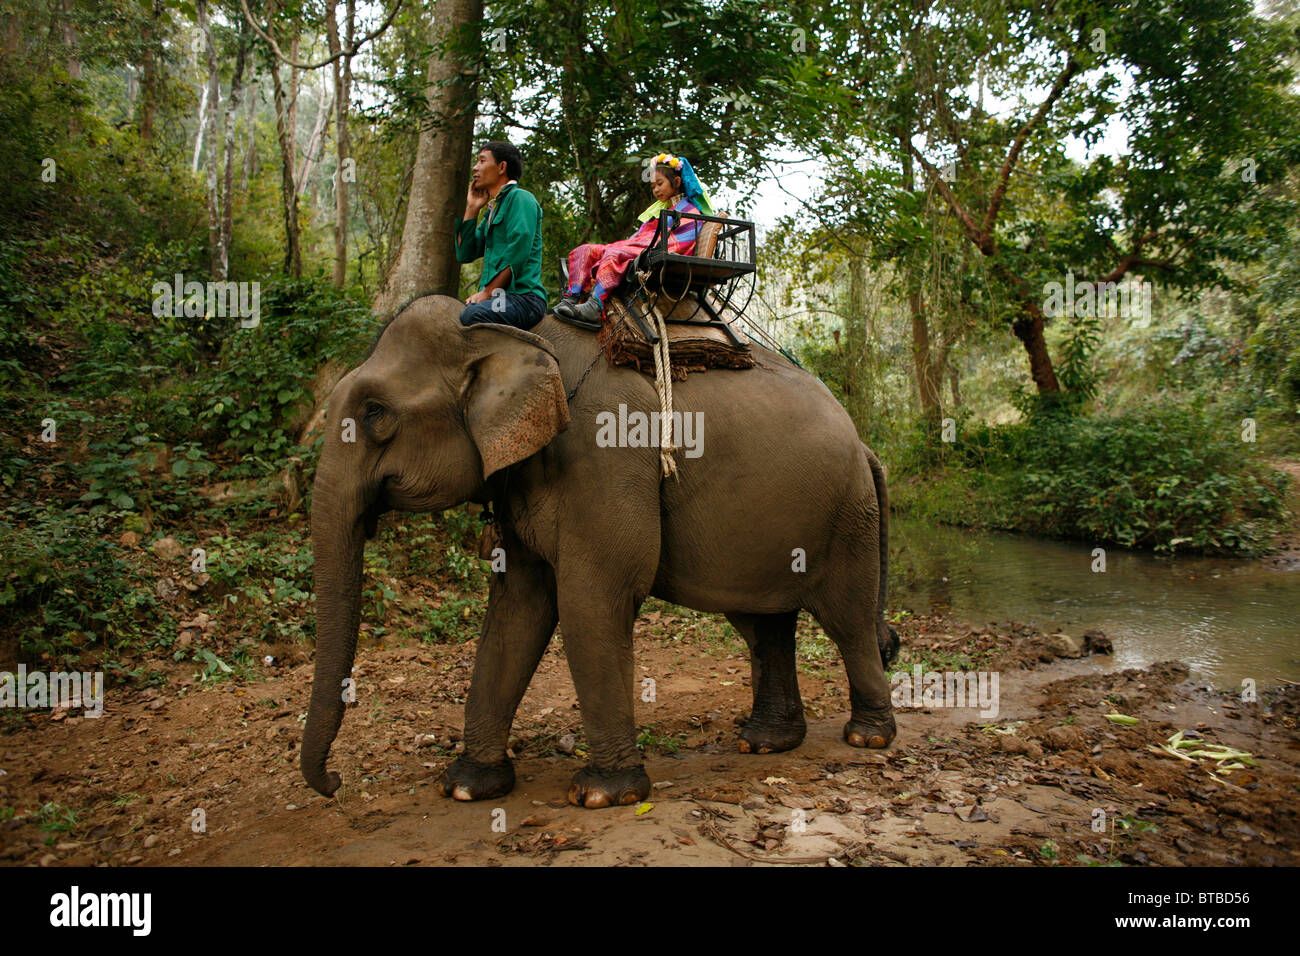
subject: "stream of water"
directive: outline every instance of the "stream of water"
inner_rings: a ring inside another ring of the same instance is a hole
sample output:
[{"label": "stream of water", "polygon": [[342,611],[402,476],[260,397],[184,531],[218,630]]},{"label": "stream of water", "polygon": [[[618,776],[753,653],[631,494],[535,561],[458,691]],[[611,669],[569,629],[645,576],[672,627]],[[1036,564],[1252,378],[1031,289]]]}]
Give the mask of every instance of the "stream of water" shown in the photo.
[{"label": "stream of water", "polygon": [[1107,548],[1105,573],[1093,572],[1092,545],[996,532],[972,531],[895,516],[890,525],[892,553],[890,610],[906,608],[920,614],[944,610],[974,625],[1011,620],[1031,622],[1046,631],[1063,630],[1076,636],[1095,628],[1113,639],[1116,666],[1142,666],[1161,660],[1179,659],[1190,667],[1193,677],[1223,688],[1238,687],[1244,678],[1253,678],[1260,687],[1286,680],[1300,682],[1300,570],[1278,571],[1253,561],[1195,557],[1161,558],[1150,553]]}]

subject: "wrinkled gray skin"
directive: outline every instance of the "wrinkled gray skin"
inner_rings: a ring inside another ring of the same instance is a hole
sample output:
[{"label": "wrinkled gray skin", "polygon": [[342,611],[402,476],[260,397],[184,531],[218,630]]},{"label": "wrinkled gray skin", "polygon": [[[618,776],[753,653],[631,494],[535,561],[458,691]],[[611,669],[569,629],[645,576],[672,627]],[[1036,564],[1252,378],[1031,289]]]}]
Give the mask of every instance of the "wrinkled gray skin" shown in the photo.
[{"label": "wrinkled gray skin", "polygon": [[[652,378],[597,361],[571,404],[564,399],[596,354],[595,336],[546,316],[532,333],[499,326],[461,327],[458,300],[432,295],[412,302],[388,325],[369,357],[340,382],[329,399],[326,437],[314,486],[311,514],[318,619],[314,683],[301,754],[302,774],[316,791],[331,796],[342,781],[325,763],[344,714],[343,685],[353,665],[358,628],[364,542],[385,510],[438,511],[467,501],[492,502],[502,530],[507,571],[494,574],[466,710],[463,754],[447,769],[442,792],[466,801],[509,793],[515,777],[505,749],[516,709],[558,622],[579,700],[591,763],[574,777],[569,802],[590,808],[633,803],[650,793],[634,726],[633,622],[646,596],[726,616],[750,644],[754,709],[740,736],[740,751],[764,753],[796,748],[804,738],[805,722],[796,679],[794,628],[799,609],[808,609],[839,649],[849,678],[851,711],[843,736],[851,746],[886,747],[896,733],[882,654],[891,659],[898,641],[883,619],[887,550],[887,501],[882,469],[839,403],[817,379],[773,352],[756,347],[762,368],[700,372],[673,386],[676,410],[703,413],[703,455],[676,454],[680,478],[662,479],[657,448],[598,447],[596,415],[619,409],[658,411]],[[345,419],[355,421],[355,441],[343,441]],[[806,570],[795,571],[795,548],[806,554]]]}]

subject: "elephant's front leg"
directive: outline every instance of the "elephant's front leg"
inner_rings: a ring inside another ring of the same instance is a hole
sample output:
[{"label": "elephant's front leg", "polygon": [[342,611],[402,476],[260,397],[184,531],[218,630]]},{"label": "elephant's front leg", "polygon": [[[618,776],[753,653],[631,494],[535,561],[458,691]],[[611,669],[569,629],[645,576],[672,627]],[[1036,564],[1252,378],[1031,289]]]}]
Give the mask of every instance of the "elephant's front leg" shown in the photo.
[{"label": "elephant's front leg", "polygon": [[480,800],[502,796],[513,789],[515,777],[512,763],[506,755],[509,732],[517,709],[557,624],[554,577],[548,564],[512,548],[507,550],[508,569],[504,574],[494,575],[490,588],[488,608],[467,699],[463,754],[447,769],[442,781],[443,794],[459,800]]},{"label": "elephant's front leg", "polygon": [[572,805],[596,808],[636,803],[648,797],[651,785],[635,741],[632,627],[639,602],[628,596],[615,596],[593,581],[567,593],[562,585],[560,591],[560,623],[565,652],[579,699],[591,762],[574,776],[568,799]]}]

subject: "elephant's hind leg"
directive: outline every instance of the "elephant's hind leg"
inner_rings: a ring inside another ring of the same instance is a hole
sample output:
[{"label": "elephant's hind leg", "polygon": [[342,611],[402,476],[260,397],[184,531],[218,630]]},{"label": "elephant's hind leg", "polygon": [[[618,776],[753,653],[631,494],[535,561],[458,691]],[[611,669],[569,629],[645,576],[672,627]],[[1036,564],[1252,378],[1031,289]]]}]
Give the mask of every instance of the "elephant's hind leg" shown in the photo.
[{"label": "elephant's hind leg", "polygon": [[465,751],[446,771],[442,781],[442,794],[461,800],[480,800],[502,796],[513,789],[515,777],[512,763],[505,754],[514,715],[557,624],[554,578],[550,566],[515,547],[507,549],[508,570],[492,579],[488,607],[466,704]]},{"label": "elephant's hind leg", "polygon": [[878,618],[875,607],[869,606],[841,614],[829,613],[817,616],[827,634],[838,646],[847,674],[850,687],[851,716],[843,729],[843,739],[853,747],[886,748],[894,739],[897,732],[888,682],[885,675],[876,633]]},{"label": "elephant's hind leg", "polygon": [[750,649],[752,673],[753,709],[739,737],[738,745],[740,752],[761,754],[791,750],[802,743],[806,734],[805,716],[797,679],[795,649],[795,631],[798,611],[781,614],[728,614],[727,618],[743,636]]}]

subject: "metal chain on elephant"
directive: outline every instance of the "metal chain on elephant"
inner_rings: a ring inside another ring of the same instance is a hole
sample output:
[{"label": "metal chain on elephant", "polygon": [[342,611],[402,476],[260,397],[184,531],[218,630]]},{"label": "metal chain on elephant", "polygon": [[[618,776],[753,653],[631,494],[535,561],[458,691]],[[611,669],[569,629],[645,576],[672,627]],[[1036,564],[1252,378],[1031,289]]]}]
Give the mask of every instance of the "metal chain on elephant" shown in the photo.
[{"label": "metal chain on elephant", "polygon": [[579,389],[599,359],[602,353],[599,347],[591,362],[571,390],[567,393],[566,402],[571,403],[576,395]]}]

